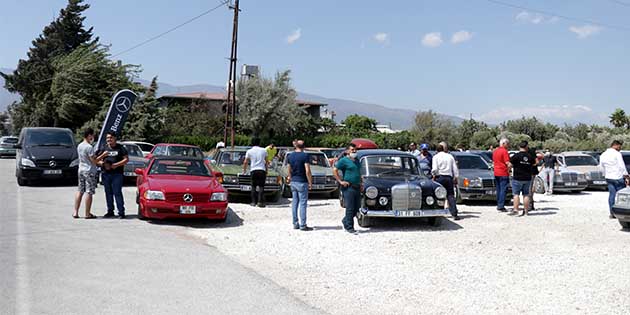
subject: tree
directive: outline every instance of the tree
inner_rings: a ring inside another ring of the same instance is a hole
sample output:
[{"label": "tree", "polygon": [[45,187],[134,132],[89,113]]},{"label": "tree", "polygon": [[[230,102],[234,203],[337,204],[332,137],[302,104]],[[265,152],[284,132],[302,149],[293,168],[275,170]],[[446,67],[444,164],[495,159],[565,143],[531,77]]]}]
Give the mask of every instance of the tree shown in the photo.
[{"label": "tree", "polygon": [[450,120],[442,118],[432,111],[428,111],[418,112],[415,117],[415,124],[411,131],[420,142],[430,143],[434,144],[443,141],[452,142],[456,142],[456,129],[454,125]]},{"label": "tree", "polygon": [[473,119],[469,119],[463,121],[458,127],[458,133],[459,142],[466,148],[470,148],[472,145],[473,135],[481,131],[487,130],[488,126],[484,122],[480,122]]},{"label": "tree", "polygon": [[19,60],[16,70],[11,74],[0,73],[5,80],[5,87],[11,92],[15,92],[21,94],[21,100],[9,107],[15,131],[19,131],[23,126],[59,126],[59,116],[55,114],[54,105],[51,101],[51,90],[52,80],[57,70],[53,65],[54,59],[68,54],[82,45],[97,44],[98,38],[92,39],[92,27],[86,30],[83,25],[84,18],[81,14],[90,7],[86,4],[82,4],[83,0],[69,0],[66,8],[61,10],[58,18],[49,25],[44,28],[42,34],[32,42],[33,46],[29,50],[27,60]]},{"label": "tree", "polygon": [[158,91],[157,75],[152,80],[148,88],[132,108],[127,121],[128,126],[124,132],[126,138],[141,141],[155,142],[159,140],[159,131],[162,129],[163,121],[158,108],[159,103],[157,99],[157,89]]},{"label": "tree", "polygon": [[0,112],[0,136],[4,136],[9,134],[9,130],[6,125],[8,121],[9,116],[4,112]]},{"label": "tree", "polygon": [[355,114],[353,114],[346,117],[346,119],[342,122],[346,131],[352,135],[366,134],[372,132],[376,132],[376,124],[377,124],[376,120],[372,119],[368,117]]},{"label": "tree", "polygon": [[630,120],[623,109],[619,108],[618,108],[609,116],[610,120],[610,123],[616,128],[621,128],[626,127],[630,128]]},{"label": "tree", "polygon": [[516,134],[524,134],[529,136],[532,140],[539,141],[544,141],[553,137],[554,134],[558,131],[558,127],[548,123],[546,124],[540,121],[534,117],[522,117],[521,119],[509,120],[501,124],[502,129]]},{"label": "tree", "polygon": [[275,79],[260,77],[249,78],[240,80],[237,85],[237,91],[239,114],[237,118],[242,130],[250,133],[254,136],[272,138],[276,135],[283,134],[294,135],[299,126],[306,118],[306,113],[303,109],[299,108],[296,102],[296,91],[290,86],[290,70],[276,73]]}]

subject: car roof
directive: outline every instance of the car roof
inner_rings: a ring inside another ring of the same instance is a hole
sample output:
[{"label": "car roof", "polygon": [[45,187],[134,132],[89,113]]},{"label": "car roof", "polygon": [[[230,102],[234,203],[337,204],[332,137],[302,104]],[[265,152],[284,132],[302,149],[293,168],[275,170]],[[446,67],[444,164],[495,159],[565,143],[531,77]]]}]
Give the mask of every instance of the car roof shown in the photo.
[{"label": "car roof", "polygon": [[48,127],[25,127],[24,126],[23,131],[36,130],[47,130],[54,131],[52,130],[66,131],[71,133],[72,132],[70,129],[66,128]]},{"label": "car roof", "polygon": [[126,141],[117,142],[120,143],[118,144],[127,145],[132,145],[137,146],[139,147],[137,143],[133,142]]},{"label": "car roof", "polygon": [[218,151],[223,152],[245,152],[250,148],[248,147],[236,147],[234,148],[222,148]]},{"label": "car roof", "polygon": [[186,147],[199,148],[199,146],[195,145],[184,144],[166,143],[159,143],[154,146],[171,146],[182,147]]},{"label": "car roof", "polygon": [[563,152],[558,155],[564,156],[568,156],[589,157],[593,157],[590,155],[585,153],[579,152]]},{"label": "car roof", "polygon": [[409,156],[413,157],[413,155],[407,152],[397,151],[399,150],[383,149],[367,149],[363,150],[358,150],[357,153],[357,157],[360,158],[365,156],[374,155],[394,155],[405,156]]},{"label": "car roof", "polygon": [[145,144],[154,146],[154,144],[146,142],[141,141],[137,141],[125,140],[126,141],[122,141],[124,142],[136,144]]},{"label": "car roof", "polygon": [[482,158],[478,154],[470,152],[463,152],[456,151],[452,152],[448,152],[454,156],[470,156]]},{"label": "car roof", "polygon": [[194,161],[199,161],[204,162],[205,160],[205,158],[198,157],[172,156],[156,156],[152,158],[155,160],[175,160]]}]

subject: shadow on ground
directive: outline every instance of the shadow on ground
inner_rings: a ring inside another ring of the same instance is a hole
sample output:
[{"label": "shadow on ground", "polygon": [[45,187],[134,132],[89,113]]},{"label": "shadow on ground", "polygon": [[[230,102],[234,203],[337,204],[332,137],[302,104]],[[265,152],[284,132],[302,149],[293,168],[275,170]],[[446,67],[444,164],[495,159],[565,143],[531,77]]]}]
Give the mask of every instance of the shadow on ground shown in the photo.
[{"label": "shadow on ground", "polygon": [[199,229],[211,229],[230,228],[235,227],[242,226],[244,220],[239,216],[230,208],[228,208],[228,213],[227,218],[225,222],[221,222],[217,220],[201,219],[180,219],[158,220],[148,220],[149,224],[164,226],[174,226],[189,227]]},{"label": "shadow on ground", "polygon": [[395,219],[397,220],[375,218],[372,225],[368,230],[360,231],[360,233],[371,233],[394,232],[413,232],[424,231],[428,232],[437,231],[453,231],[463,229],[462,226],[447,218],[442,218],[442,224],[437,227],[431,226],[426,218],[400,219]]}]

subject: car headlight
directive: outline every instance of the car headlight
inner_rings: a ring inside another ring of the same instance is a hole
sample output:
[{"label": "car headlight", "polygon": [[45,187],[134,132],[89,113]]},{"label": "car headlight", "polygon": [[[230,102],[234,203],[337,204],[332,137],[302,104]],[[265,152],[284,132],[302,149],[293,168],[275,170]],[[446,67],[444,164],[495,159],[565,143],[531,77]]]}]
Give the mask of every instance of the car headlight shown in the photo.
[{"label": "car headlight", "polygon": [[281,180],[279,176],[273,176],[271,177],[267,177],[265,183],[268,184],[279,184]]},{"label": "car headlight", "polygon": [[326,183],[329,184],[336,183],[336,179],[332,176],[326,176]]},{"label": "car headlight", "polygon": [[165,200],[165,197],[163,192],[161,191],[159,191],[147,190],[144,195],[145,199],[152,200]]},{"label": "car headlight", "polygon": [[426,201],[427,204],[431,206],[432,205],[435,203],[435,199],[433,197],[429,196],[428,196],[425,201]]},{"label": "car headlight", "polygon": [[31,160],[26,158],[22,158],[20,162],[22,166],[32,167],[36,167],[34,162]]},{"label": "car headlight", "polygon": [[223,183],[234,184],[236,184],[238,182],[238,178],[236,176],[224,175],[223,178]]},{"label": "car headlight", "polygon": [[367,187],[365,191],[365,194],[367,198],[373,199],[377,198],[378,194],[378,190],[376,187],[372,186],[368,187]]},{"label": "car headlight", "polygon": [[379,203],[381,206],[385,206],[387,205],[389,201],[388,198],[383,196],[379,198]]},{"label": "car headlight", "polygon": [[217,193],[213,193],[211,196],[210,201],[226,201],[227,199],[227,193],[225,192],[221,192]]},{"label": "car headlight", "polygon": [[464,187],[478,188],[482,187],[482,180],[479,178],[467,179],[469,178],[464,178],[463,183]]},{"label": "car headlight", "polygon": [[589,173],[585,173],[585,177],[587,180],[591,180],[591,174]]},{"label": "car headlight", "polygon": [[578,181],[585,181],[586,179],[586,175],[584,174],[578,174]]},{"label": "car headlight", "polygon": [[439,199],[445,199],[447,195],[447,192],[445,188],[440,186],[435,189],[435,196]]},{"label": "car headlight", "polygon": [[79,158],[75,159],[70,163],[69,167],[74,167],[79,165],[79,159],[77,159]]}]

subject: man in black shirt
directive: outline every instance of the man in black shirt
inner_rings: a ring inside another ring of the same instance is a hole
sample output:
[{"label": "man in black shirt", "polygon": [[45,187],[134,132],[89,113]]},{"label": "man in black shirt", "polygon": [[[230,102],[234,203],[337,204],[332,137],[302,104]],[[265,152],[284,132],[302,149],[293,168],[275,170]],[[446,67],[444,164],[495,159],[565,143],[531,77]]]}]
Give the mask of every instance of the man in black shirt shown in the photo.
[{"label": "man in black shirt", "polygon": [[528,141],[524,141],[519,144],[519,152],[512,156],[510,161],[513,166],[513,174],[512,187],[514,198],[514,208],[510,214],[513,215],[518,213],[520,201],[520,195],[522,192],[524,206],[523,215],[526,215],[530,205],[530,200],[529,196],[531,185],[533,171],[533,167],[535,164],[535,160],[528,151]]},{"label": "man in black shirt", "polygon": [[122,192],[124,167],[128,160],[128,153],[124,147],[116,143],[116,134],[113,132],[108,132],[106,138],[107,144],[102,152],[98,154],[99,165],[103,169],[102,180],[105,192],[107,207],[107,212],[104,216],[105,218],[114,217],[114,198],[120,219],[124,219],[125,215],[124,198]]}]

